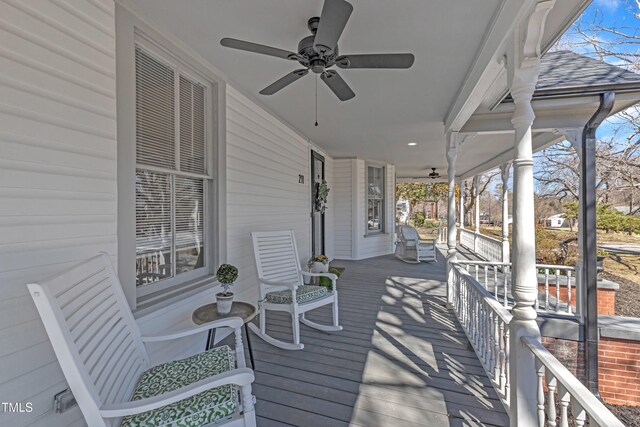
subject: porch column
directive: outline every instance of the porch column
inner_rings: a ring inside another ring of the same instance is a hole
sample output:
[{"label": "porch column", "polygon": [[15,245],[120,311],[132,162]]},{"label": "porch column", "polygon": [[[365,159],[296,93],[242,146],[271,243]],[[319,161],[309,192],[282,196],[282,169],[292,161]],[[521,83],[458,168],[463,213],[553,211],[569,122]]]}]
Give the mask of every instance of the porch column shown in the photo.
[{"label": "porch column", "polygon": [[526,336],[540,341],[540,331],[536,322],[537,313],[534,307],[538,292],[537,286],[535,238],[533,167],[532,142],[532,126],[535,116],[531,102],[540,71],[541,43],[547,14],[554,4],[554,0],[543,0],[535,5],[526,19],[518,25],[512,40],[512,50],[508,51],[507,61],[508,81],[514,105],[514,110],[511,121],[515,129],[514,158],[514,185],[512,277],[512,293],[515,304],[512,310],[513,317],[510,323],[510,423],[511,427],[530,427],[538,425],[537,410],[537,381],[535,357],[528,348],[522,345],[521,338]]},{"label": "porch column", "polygon": [[448,229],[447,240],[448,251],[447,252],[447,302],[451,304],[452,300],[451,282],[452,280],[451,273],[451,262],[456,260],[457,251],[456,246],[456,212],[455,189],[455,165],[459,149],[458,132],[449,132],[447,143],[448,179],[448,201],[447,224]]},{"label": "porch column", "polygon": [[510,262],[509,234],[508,217],[509,212],[508,199],[508,179],[511,166],[511,162],[509,162],[504,164],[500,167],[502,183],[502,192],[501,196],[502,206],[502,262],[506,263]]},{"label": "porch column", "polygon": [[461,179],[460,179],[459,183],[460,193],[460,220],[459,218],[460,229],[464,229],[465,210],[464,209],[464,199],[465,181]]},{"label": "porch column", "polygon": [[474,197],[475,201],[474,206],[474,251],[477,255],[478,249],[478,236],[480,233],[480,207],[479,192],[480,176],[475,176],[473,181],[474,189]]}]

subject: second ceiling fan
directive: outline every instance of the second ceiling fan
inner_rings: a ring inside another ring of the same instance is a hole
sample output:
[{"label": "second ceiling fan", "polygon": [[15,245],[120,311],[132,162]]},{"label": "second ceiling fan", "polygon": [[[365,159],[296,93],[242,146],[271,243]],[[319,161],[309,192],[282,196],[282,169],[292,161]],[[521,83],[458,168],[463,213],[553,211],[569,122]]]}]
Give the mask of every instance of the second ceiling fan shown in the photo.
[{"label": "second ceiling fan", "polygon": [[219,42],[222,46],[281,58],[298,62],[304,67],[291,72],[260,91],[261,95],[272,95],[306,75],[311,71],[320,75],[321,79],[342,102],[353,98],[356,95],[336,70],[328,69],[335,65],[343,69],[406,69],[412,67],[414,60],[414,55],[410,53],[339,55],[338,41],[353,10],[353,6],[345,0],[325,0],[320,17],[313,17],[309,19],[307,25],[312,34],[302,39],[298,44],[298,53],[277,48],[231,38],[224,38]]}]

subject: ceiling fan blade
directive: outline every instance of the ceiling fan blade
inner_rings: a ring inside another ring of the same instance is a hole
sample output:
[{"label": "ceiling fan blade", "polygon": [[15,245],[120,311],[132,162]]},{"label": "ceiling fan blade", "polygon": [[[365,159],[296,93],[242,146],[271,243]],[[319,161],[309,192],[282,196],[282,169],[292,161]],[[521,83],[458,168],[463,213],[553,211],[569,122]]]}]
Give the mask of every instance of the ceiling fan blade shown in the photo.
[{"label": "ceiling fan blade", "polygon": [[298,69],[286,75],[265,88],[258,93],[265,95],[270,95],[274,94],[285,87],[296,81],[307,74],[308,74],[309,70],[307,69]]},{"label": "ceiling fan blade", "polygon": [[220,44],[225,47],[247,51],[291,60],[299,60],[299,54],[281,49],[263,45],[254,43],[231,38],[224,38],[220,40]]},{"label": "ceiling fan blade", "polygon": [[338,41],[353,10],[353,6],[345,0],[325,0],[321,14],[314,42],[314,49],[319,53],[323,54],[329,51],[334,51]]},{"label": "ceiling fan blade", "polygon": [[345,55],[341,56],[336,59],[336,65],[341,68],[346,69],[370,68],[387,69],[404,69],[409,68],[413,65],[415,57],[410,53],[397,53],[395,54],[371,54]]},{"label": "ceiling fan blade", "polygon": [[341,101],[345,101],[354,98],[355,94],[349,86],[336,71],[332,70],[323,72],[320,77],[323,81],[334,93]]}]

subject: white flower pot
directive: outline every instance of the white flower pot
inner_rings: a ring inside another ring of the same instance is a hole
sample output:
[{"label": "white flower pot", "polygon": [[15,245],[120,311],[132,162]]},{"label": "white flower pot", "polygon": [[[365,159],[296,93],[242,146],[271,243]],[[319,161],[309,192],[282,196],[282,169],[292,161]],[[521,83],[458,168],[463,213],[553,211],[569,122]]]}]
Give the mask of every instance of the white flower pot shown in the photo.
[{"label": "white flower pot", "polygon": [[310,271],[314,273],[327,273],[329,270],[329,263],[315,262],[313,262]]},{"label": "white flower pot", "polygon": [[230,313],[234,296],[234,294],[230,293],[226,295],[223,293],[217,293],[216,296],[217,310],[219,315],[225,315]]}]

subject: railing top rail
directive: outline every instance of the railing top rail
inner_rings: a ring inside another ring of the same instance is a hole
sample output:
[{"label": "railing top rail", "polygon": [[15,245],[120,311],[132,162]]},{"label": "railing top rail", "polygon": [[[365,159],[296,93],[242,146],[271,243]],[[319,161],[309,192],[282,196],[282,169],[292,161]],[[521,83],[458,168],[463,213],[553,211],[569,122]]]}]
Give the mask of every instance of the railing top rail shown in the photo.
[{"label": "railing top rail", "polygon": [[557,269],[566,270],[570,270],[575,271],[575,267],[573,266],[558,265],[542,264],[536,264],[536,268],[540,269],[541,268]]},{"label": "railing top rail", "polygon": [[557,380],[566,390],[580,405],[588,414],[590,418],[601,426],[614,427],[624,427],[624,425],[610,412],[608,408],[589,391],[574,375],[551,354],[538,340],[532,337],[522,337],[521,340],[532,352],[538,359],[553,375]]},{"label": "railing top rail", "polygon": [[451,261],[451,264],[460,265],[481,265],[502,266],[511,266],[511,262],[490,261],[468,260],[454,260],[456,261]]},{"label": "railing top rail", "polygon": [[513,317],[511,313],[499,303],[490,292],[485,289],[478,281],[459,265],[454,265],[454,267],[458,272],[462,276],[473,286],[475,291],[479,294],[486,304],[490,306],[494,312],[496,312],[503,321],[508,324]]},{"label": "railing top rail", "polygon": [[482,238],[491,241],[495,243],[502,244],[502,241],[496,238],[480,233],[479,233],[476,235],[480,238]]}]

